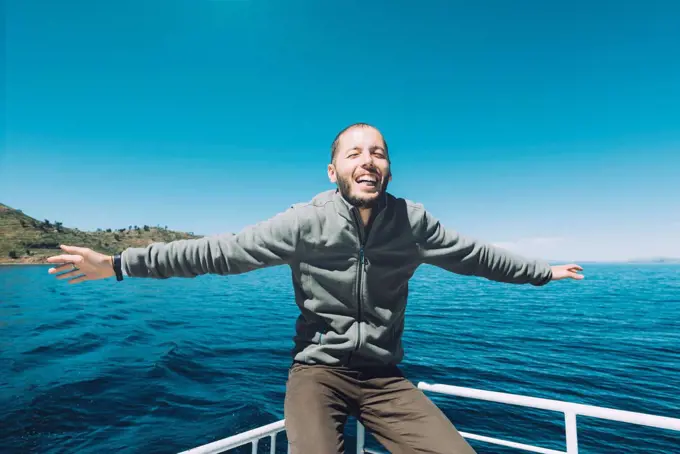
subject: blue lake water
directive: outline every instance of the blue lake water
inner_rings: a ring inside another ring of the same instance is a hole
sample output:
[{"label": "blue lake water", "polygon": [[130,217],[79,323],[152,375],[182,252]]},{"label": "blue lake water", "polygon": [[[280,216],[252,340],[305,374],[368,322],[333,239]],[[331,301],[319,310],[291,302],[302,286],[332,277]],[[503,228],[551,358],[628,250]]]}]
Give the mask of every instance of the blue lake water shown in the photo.
[{"label": "blue lake water", "polygon": [[[236,276],[204,276],[194,279],[104,281],[71,286],[48,275],[46,266],[0,267],[0,451],[4,453],[119,452],[174,453],[283,418],[283,400],[297,307],[294,303],[289,271],[285,266]],[[404,372],[413,382],[426,381],[554,399],[679,418],[680,414],[680,265],[585,265],[586,280],[554,282],[545,287],[517,286],[457,276],[426,265],[413,277],[406,322]],[[561,414],[515,406],[429,394],[460,430],[565,451],[564,421]],[[680,432],[578,417],[580,453],[680,453]],[[515,453],[524,452],[472,441],[479,453]],[[353,444],[354,424],[347,427],[348,445]],[[370,437],[368,447],[379,447]]]}]

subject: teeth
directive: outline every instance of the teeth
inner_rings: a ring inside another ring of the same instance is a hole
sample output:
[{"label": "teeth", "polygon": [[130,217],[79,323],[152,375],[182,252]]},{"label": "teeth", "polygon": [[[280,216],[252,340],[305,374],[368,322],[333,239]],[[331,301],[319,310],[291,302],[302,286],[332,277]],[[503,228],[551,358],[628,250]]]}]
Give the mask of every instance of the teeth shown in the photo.
[{"label": "teeth", "polygon": [[374,177],[370,176],[366,176],[358,179],[357,182],[362,183],[360,182],[376,183],[377,181],[378,180]]}]

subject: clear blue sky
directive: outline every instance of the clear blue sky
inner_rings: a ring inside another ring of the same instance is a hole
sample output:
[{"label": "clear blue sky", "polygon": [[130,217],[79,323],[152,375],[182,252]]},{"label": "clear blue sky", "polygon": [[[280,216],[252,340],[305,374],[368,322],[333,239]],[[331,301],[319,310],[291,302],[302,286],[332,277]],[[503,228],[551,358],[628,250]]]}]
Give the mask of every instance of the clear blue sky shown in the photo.
[{"label": "clear blue sky", "polygon": [[245,1],[11,1],[7,1],[5,72],[6,129],[0,163],[0,200],[38,218],[55,220],[84,229],[156,224],[203,234],[237,231],[331,187],[326,175],[330,142],[339,129],[355,121],[372,122],[383,131],[391,148],[394,176],[390,192],[422,203],[449,227],[533,256],[571,260],[610,259],[655,255],[680,255],[680,2],[587,2],[395,2]]}]

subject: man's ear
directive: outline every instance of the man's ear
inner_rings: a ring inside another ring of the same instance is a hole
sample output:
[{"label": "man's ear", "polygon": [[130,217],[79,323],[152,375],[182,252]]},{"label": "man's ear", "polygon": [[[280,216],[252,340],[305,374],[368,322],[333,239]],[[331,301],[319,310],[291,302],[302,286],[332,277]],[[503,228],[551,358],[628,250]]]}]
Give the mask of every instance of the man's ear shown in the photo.
[{"label": "man's ear", "polygon": [[331,164],[333,163],[329,164],[327,170],[329,179],[331,183],[337,183],[337,176],[335,168],[333,164]]}]

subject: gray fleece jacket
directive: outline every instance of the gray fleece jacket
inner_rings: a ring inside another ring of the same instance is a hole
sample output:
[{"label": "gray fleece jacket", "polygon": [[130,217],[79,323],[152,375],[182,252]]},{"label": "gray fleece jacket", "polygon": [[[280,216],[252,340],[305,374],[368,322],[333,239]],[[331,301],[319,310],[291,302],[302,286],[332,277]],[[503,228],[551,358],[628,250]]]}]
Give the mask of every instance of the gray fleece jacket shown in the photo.
[{"label": "gray fleece jacket", "polygon": [[358,366],[396,364],[403,359],[402,338],[409,280],[420,264],[430,264],[461,275],[479,276],[494,281],[517,284],[545,285],[553,277],[548,263],[525,259],[490,245],[471,239],[445,227],[419,204],[385,193],[369,224],[370,232],[362,223],[357,209],[347,202],[336,189],[317,194],[310,202],[297,204],[265,221],[246,228],[240,233],[152,244],[141,248],[128,248],[121,254],[123,271],[129,276],[153,278],[190,277],[206,274],[230,275],[283,264],[290,265],[295,298],[301,312],[297,320],[293,356],[296,361],[312,364]]}]

